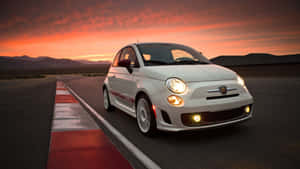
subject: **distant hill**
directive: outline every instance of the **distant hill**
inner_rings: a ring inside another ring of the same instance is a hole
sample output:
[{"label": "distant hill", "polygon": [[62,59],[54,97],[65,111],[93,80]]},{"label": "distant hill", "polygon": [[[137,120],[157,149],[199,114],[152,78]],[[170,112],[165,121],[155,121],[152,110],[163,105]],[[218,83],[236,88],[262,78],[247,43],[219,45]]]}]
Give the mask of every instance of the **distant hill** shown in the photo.
[{"label": "distant hill", "polygon": [[238,55],[234,56],[232,55],[224,56],[220,56],[209,60],[216,64],[224,66],[238,66],[257,65],[262,65],[281,64],[291,64],[300,63],[300,54],[286,55],[276,55],[261,53],[249,53],[251,54],[243,55]]},{"label": "distant hill", "polygon": [[111,64],[111,62],[109,61],[95,61],[81,60],[75,60],[77,61],[84,64]]},{"label": "distant hill", "polygon": [[87,67],[88,65],[86,64],[92,64],[90,63],[97,64],[110,64],[107,62],[100,62],[102,61],[97,62],[83,61],[84,60],[78,61],[77,61],[69,59],[57,59],[46,56],[42,56],[34,58],[35,57],[30,57],[25,55],[23,56],[18,56],[12,57],[4,56],[0,56],[0,70],[34,70],[45,69],[70,68],[83,67]]},{"label": "distant hill", "polygon": [[[23,74],[57,74],[80,73],[106,73],[110,66],[111,62],[103,61],[94,62],[83,60],[59,59],[52,58],[47,56],[43,56],[35,58],[27,56],[15,56],[17,57],[0,56],[0,76],[14,74],[18,75]],[[285,75],[289,75],[293,74],[298,76],[300,71],[300,54],[288,55],[284,55],[278,56],[269,54],[259,53],[253,53],[248,55],[240,56],[221,56],[211,59],[213,63],[229,67],[237,72],[242,75],[249,76],[256,75],[262,76],[268,74],[275,74],[276,76],[279,74]]]}]

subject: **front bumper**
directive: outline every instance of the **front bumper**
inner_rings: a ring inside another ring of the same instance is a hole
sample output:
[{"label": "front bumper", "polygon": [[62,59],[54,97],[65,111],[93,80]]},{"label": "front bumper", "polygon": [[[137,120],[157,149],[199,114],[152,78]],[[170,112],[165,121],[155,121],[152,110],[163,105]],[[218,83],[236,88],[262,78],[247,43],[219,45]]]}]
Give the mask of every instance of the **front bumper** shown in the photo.
[{"label": "front bumper", "polygon": [[202,129],[213,128],[230,125],[233,124],[240,123],[248,120],[252,118],[253,107],[252,105],[252,109],[250,113],[244,116],[238,117],[239,118],[234,118],[229,120],[212,123],[206,124],[205,123],[201,125],[202,124],[200,124],[196,126],[190,126],[180,125],[180,127],[177,126],[173,124],[168,124],[163,121],[162,121],[158,124],[161,124],[157,126],[159,130],[166,131],[176,132],[181,131],[198,130]]},{"label": "front bumper", "polygon": [[[192,113],[201,113],[210,112],[214,113],[222,111],[228,111],[240,108],[247,105],[253,105],[253,99],[247,88],[241,86],[234,80],[229,80],[227,81],[221,81],[201,82],[189,83],[189,89],[187,93],[178,95],[184,99],[184,105],[180,107],[171,106],[167,101],[168,96],[174,94],[163,88],[156,90],[157,92],[150,96],[152,102],[156,107],[156,122],[158,130],[171,131],[176,131],[195,130],[207,128],[210,128],[228,125],[241,122],[252,118],[253,106],[252,107],[251,112],[244,116],[240,116],[235,118],[218,121],[211,123],[200,123],[196,126],[190,126],[183,123],[182,119],[182,115]],[[210,94],[209,90],[217,88],[222,85],[225,85],[229,88],[235,89],[236,90],[229,91],[224,95],[215,92]],[[165,118],[164,112],[169,116],[169,120]]]},{"label": "front bumper", "polygon": [[[253,105],[250,101],[245,104],[241,105],[238,105],[238,107],[229,109],[218,109],[220,110],[216,112],[210,112],[212,113],[216,114],[219,112],[225,112],[223,111],[229,112],[232,110],[241,109],[246,106],[249,105],[251,106],[251,111],[248,113],[239,114],[236,116],[232,116],[232,118],[228,118],[223,120],[219,120],[207,122],[200,122],[199,124],[195,125],[190,125],[184,122],[183,116],[187,114],[193,114],[196,112],[192,113],[186,113],[188,112],[182,113],[176,113],[168,112],[168,113],[163,110],[159,109],[155,110],[157,111],[157,127],[159,130],[166,131],[170,131],[175,132],[179,131],[196,130],[209,128],[213,128],[223,126],[225,126],[237,123],[243,122],[252,118],[253,114]],[[167,113],[169,117],[169,121],[164,117],[166,117],[165,113]],[[211,113],[209,112],[204,112],[207,114]]]}]

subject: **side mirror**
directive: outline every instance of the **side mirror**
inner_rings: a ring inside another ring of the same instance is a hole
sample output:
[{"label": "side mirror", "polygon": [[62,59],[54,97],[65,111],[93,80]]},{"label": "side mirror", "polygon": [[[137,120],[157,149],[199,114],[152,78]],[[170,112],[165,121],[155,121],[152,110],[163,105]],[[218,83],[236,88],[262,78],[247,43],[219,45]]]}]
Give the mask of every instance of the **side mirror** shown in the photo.
[{"label": "side mirror", "polygon": [[124,67],[126,67],[129,73],[132,73],[133,71],[131,64],[131,61],[127,59],[128,60],[123,60],[119,61],[119,66]]}]

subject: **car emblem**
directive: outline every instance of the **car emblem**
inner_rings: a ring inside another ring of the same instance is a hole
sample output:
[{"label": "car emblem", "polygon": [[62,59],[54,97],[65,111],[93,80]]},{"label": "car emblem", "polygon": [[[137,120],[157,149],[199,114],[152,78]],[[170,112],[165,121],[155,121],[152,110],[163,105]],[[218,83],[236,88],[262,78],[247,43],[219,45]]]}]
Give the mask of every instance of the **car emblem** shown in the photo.
[{"label": "car emblem", "polygon": [[219,88],[219,92],[223,94],[226,94],[227,92],[227,87],[225,86],[220,86]]}]

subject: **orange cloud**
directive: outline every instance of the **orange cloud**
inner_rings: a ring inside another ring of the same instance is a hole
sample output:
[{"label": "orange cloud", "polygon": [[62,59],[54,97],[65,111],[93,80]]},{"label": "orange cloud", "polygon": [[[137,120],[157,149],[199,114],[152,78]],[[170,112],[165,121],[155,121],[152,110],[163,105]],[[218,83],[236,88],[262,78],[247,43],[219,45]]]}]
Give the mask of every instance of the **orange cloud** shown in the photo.
[{"label": "orange cloud", "polygon": [[[294,8],[289,9],[289,14],[285,11],[280,11],[270,8],[267,13],[262,10],[253,7],[253,3],[249,1],[240,2],[212,3],[206,0],[189,2],[178,1],[171,3],[168,1],[145,1],[144,4],[132,3],[128,4],[128,1],[120,1],[112,3],[112,1],[90,1],[86,2],[78,0],[72,1],[62,0],[56,9],[52,3],[46,4],[41,3],[42,8],[34,8],[23,16],[14,16],[6,22],[0,24],[0,55],[20,55],[25,54],[35,56],[46,55],[60,58],[64,57],[78,59],[80,55],[91,60],[100,58],[107,59],[111,58],[114,53],[125,44],[138,41],[142,42],[147,41],[163,41],[181,43],[191,46],[211,57],[226,54],[244,54],[247,52],[267,52],[277,54],[282,54],[300,52],[300,41],[299,24],[295,22],[298,14],[296,13]],[[262,3],[262,7],[269,8],[268,4]],[[279,8],[286,4],[279,4]],[[98,56],[89,56],[94,53]],[[37,12],[41,16],[36,16]]]}]

